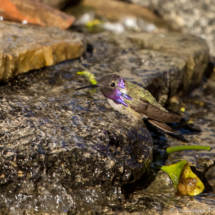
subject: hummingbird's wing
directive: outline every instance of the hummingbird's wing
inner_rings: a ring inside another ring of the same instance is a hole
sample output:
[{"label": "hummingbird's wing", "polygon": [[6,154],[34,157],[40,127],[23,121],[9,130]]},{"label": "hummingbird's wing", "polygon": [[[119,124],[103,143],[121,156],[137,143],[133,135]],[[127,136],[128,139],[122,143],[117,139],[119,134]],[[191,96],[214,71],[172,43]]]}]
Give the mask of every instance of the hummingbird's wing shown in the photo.
[{"label": "hummingbird's wing", "polygon": [[170,133],[174,133],[175,135],[175,132],[165,123],[157,121],[150,119],[147,121],[149,122],[155,126],[165,131]]},{"label": "hummingbird's wing", "polygon": [[163,110],[162,110],[155,106],[151,104],[147,101],[141,98],[137,101],[133,101],[131,104],[131,108],[137,112],[145,115],[149,118],[160,122],[171,123],[180,121],[182,117],[176,114],[167,112]]}]

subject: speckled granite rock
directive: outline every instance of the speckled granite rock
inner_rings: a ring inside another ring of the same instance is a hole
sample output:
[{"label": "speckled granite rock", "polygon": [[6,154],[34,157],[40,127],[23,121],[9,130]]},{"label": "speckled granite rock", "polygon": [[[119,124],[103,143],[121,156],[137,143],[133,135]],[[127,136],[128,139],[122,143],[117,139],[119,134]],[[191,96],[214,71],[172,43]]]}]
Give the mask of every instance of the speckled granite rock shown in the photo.
[{"label": "speckled granite rock", "polygon": [[0,22],[0,48],[0,80],[6,81],[10,78],[12,78],[18,74],[27,72],[33,69],[38,69],[45,66],[50,66],[65,60],[70,59],[77,58],[81,56],[84,52],[86,47],[84,38],[80,35],[75,33],[71,33],[57,29],[53,28],[43,28],[39,27],[27,26],[6,22]]},{"label": "speckled granite rock", "polygon": [[[78,92],[74,90],[85,79],[77,77],[73,62],[66,62],[55,66],[24,74],[6,85],[0,87],[1,100],[0,123],[1,160],[0,169],[0,183],[4,188],[0,192],[9,203],[5,204],[0,198],[0,205],[5,207],[10,211],[14,209],[18,215],[27,210],[32,213],[37,207],[39,211],[59,214],[66,210],[74,211],[83,209],[82,214],[91,209],[98,211],[103,205],[116,204],[118,200],[124,198],[121,192],[121,185],[134,181],[141,177],[145,169],[152,160],[152,140],[149,132],[141,125],[132,124],[125,116],[113,111],[100,94],[96,93],[91,95],[85,92]],[[91,206],[89,201],[94,201]]]},{"label": "speckled granite rock", "polygon": [[198,1],[192,0],[175,0],[171,1],[167,0],[150,0],[146,1],[138,0],[131,0],[130,2],[139,4],[145,7],[148,7],[154,11],[155,11],[166,21],[175,29],[180,30],[185,33],[190,33],[194,35],[198,36],[206,40],[210,48],[210,51],[213,56],[215,55],[215,40],[214,36],[215,26],[215,20],[214,16],[215,10],[215,5],[213,0],[208,0],[204,1],[202,0]]}]

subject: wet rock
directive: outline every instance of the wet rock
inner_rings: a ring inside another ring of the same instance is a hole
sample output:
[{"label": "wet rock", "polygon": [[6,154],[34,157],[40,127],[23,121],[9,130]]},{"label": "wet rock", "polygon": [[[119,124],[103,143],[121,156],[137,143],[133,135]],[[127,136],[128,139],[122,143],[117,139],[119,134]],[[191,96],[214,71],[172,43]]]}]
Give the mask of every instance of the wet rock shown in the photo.
[{"label": "wet rock", "polygon": [[211,167],[214,163],[214,158],[211,156],[206,157],[202,158],[203,157],[198,158],[198,161],[197,161],[199,165],[200,166],[207,169],[207,168]]},{"label": "wet rock", "polygon": [[147,214],[153,214],[157,215],[164,214],[172,214],[176,215],[180,214],[187,215],[193,213],[201,214],[205,215],[209,214],[213,214],[215,209],[213,203],[207,202],[206,202],[204,197],[181,197],[183,198],[173,195],[175,194],[153,194],[137,192],[133,195],[133,199],[132,203],[128,201],[132,201],[131,200],[127,200],[125,204],[126,208],[127,211],[122,212],[117,214],[123,215],[134,214],[142,215]]},{"label": "wet rock", "polygon": [[[187,160],[191,166],[192,170],[198,175],[204,184],[205,190],[198,196],[190,198],[184,197],[183,198],[175,196],[171,193],[171,189],[166,189],[167,181],[164,184],[163,177],[160,178],[162,185],[156,187],[152,187],[155,181],[159,181],[159,178],[155,178],[149,187],[156,188],[153,190],[146,190],[154,193],[150,193],[151,197],[149,197],[149,194],[142,190],[137,190],[130,201],[135,202],[139,202],[133,210],[135,211],[140,210],[141,207],[145,206],[146,213],[151,213],[156,210],[151,206],[155,205],[158,210],[155,214],[164,214],[172,208],[175,214],[187,214],[195,212],[201,214],[214,214],[214,201],[215,203],[214,192],[215,181],[214,172],[214,157],[215,159],[214,140],[215,121],[214,112],[215,101],[214,98],[214,90],[209,92],[203,92],[201,87],[192,92],[189,98],[184,98],[182,103],[185,108],[184,114],[190,119],[189,121],[200,128],[201,132],[190,131],[184,126],[179,130],[184,134],[183,137],[174,138],[169,135],[159,135],[154,142],[154,153],[159,148],[162,152],[167,146],[186,145],[190,144],[209,146],[213,148],[209,151],[195,151],[191,150],[178,152],[168,155],[168,157],[165,161],[165,165],[170,165],[181,160]],[[128,199],[127,206],[131,207]],[[171,208],[167,208],[167,201],[169,206],[171,205]],[[160,192],[156,192],[156,191],[157,187]],[[134,197],[138,194],[138,199]],[[155,140],[154,135],[153,136],[153,140]],[[151,204],[146,203],[151,202]]]},{"label": "wet rock", "polygon": [[152,182],[147,188],[145,191],[149,193],[159,194],[162,193],[170,193],[175,191],[175,189],[172,181],[168,174],[162,171],[159,171],[156,175],[155,179]]},{"label": "wet rock", "polygon": [[75,33],[71,33],[63,31],[53,28],[44,28],[29,26],[23,26],[23,25],[5,22],[0,22],[0,27],[1,31],[0,36],[1,51],[0,52],[0,81],[6,81],[10,78],[12,78],[18,74],[28,72],[29,70],[36,69],[46,66],[50,66],[62,61],[69,59],[77,58],[81,56],[84,52],[86,47],[84,38],[80,35]]},{"label": "wet rock", "polygon": [[[112,110],[100,93],[92,94],[85,92],[78,92],[74,90],[84,80],[76,75],[77,70],[73,68],[73,62],[66,62],[50,68],[43,69],[23,75],[1,87],[0,139],[1,145],[0,184],[4,185],[0,191],[2,195],[0,205],[13,210],[18,214],[22,214],[25,210],[30,213],[36,210],[42,213],[54,213],[58,214],[64,211],[68,211],[72,214],[84,214],[88,211],[101,211],[104,205],[117,205],[124,198],[121,191],[122,184],[130,183],[140,178],[152,159],[152,140],[149,132],[141,125],[132,124],[127,117]],[[8,203],[4,203],[7,198]]]},{"label": "wet rock", "polygon": [[[139,215],[148,214],[188,214],[192,213],[205,214],[213,214],[215,209],[214,204],[214,199],[213,195],[208,195],[205,193],[198,195],[200,196],[192,197],[185,196],[181,197],[176,195],[176,191],[170,178],[165,172],[159,171],[156,175],[154,179],[151,183],[147,188],[148,189],[143,189],[144,185],[144,178],[142,178],[142,187],[140,180],[138,186],[134,186],[136,190],[125,199],[123,199],[121,206],[122,206],[121,211],[124,211],[118,214],[141,214]],[[213,167],[210,172],[208,170],[208,178],[211,183],[213,179],[214,181]],[[204,184],[207,184],[207,181],[204,181]]]},{"label": "wet rock", "polygon": [[71,26],[75,19],[73,16],[70,16],[62,12],[52,8],[47,5],[42,4],[36,1],[26,0],[2,0],[0,3],[1,14],[2,19],[15,21],[20,22],[23,24],[32,24],[36,25],[54,27],[58,27],[62,29],[65,29]]},{"label": "wet rock", "polygon": [[[186,94],[191,91],[195,88],[200,85],[202,78],[204,72],[207,67],[208,63],[210,59],[209,50],[207,45],[205,41],[201,39],[191,35],[171,34],[146,34],[142,33],[140,34],[129,35],[128,38],[133,41],[138,43],[143,49],[149,49],[154,50],[168,55],[163,57],[166,58],[168,57],[175,58],[168,64],[176,66],[176,71],[174,72],[170,70],[169,75],[170,77],[168,93],[172,96],[177,92]],[[166,87],[161,86],[161,90],[164,90]],[[160,80],[159,78],[156,85],[159,85]],[[177,74],[177,70],[181,72]]]},{"label": "wet rock", "polygon": [[215,166],[212,166],[212,167],[207,170],[209,171],[207,171],[205,176],[207,181],[212,188],[214,192],[215,186],[215,176],[214,172]]}]

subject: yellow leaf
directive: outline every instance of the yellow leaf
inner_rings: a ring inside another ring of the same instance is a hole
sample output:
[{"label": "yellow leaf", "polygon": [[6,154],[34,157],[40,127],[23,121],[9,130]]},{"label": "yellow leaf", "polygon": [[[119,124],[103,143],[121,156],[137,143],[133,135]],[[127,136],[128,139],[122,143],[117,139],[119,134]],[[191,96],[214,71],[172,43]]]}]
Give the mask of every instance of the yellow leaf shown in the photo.
[{"label": "yellow leaf", "polygon": [[204,189],[204,185],[200,179],[193,173],[189,165],[187,164],[186,163],[181,173],[179,180],[178,189],[178,193],[181,195],[186,195],[195,196],[201,193]]},{"label": "yellow leaf", "polygon": [[103,23],[99,20],[97,19],[93,19],[95,20],[92,20],[86,23],[86,26],[91,28],[92,27]]},{"label": "yellow leaf", "polygon": [[81,71],[77,72],[78,75],[82,75],[86,76],[88,80],[92,85],[96,85],[97,83],[97,82],[95,78],[94,74],[91,73],[87,71]]}]

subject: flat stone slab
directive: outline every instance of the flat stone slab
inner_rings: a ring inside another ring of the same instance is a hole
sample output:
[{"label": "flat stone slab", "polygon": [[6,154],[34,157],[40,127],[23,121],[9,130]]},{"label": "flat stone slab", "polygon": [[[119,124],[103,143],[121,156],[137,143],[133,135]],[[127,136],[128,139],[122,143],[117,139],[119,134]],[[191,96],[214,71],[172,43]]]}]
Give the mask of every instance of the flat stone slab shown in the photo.
[{"label": "flat stone slab", "polygon": [[[202,39],[192,35],[187,34],[169,33],[164,34],[160,34],[150,33],[152,34],[144,33],[129,35],[128,38],[134,42],[138,43],[142,49],[151,50],[157,51],[170,56],[173,58],[169,65],[175,65],[177,68],[179,64],[182,65],[181,61],[185,62],[182,68],[178,68],[182,71],[183,77],[183,87],[184,91],[190,90],[197,86],[201,82],[204,71],[207,66],[210,59],[209,50],[206,42]],[[163,66],[160,62],[161,68]]]},{"label": "flat stone slab", "polygon": [[33,26],[28,26],[6,22],[0,22],[0,81],[6,81],[10,78],[22,73],[28,72],[29,70],[38,69],[45,66],[50,66],[65,60],[77,58],[81,56],[84,52],[86,47],[84,37],[79,34],[62,31],[56,28],[45,28]]}]

